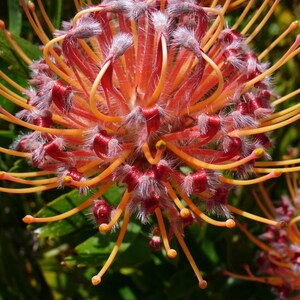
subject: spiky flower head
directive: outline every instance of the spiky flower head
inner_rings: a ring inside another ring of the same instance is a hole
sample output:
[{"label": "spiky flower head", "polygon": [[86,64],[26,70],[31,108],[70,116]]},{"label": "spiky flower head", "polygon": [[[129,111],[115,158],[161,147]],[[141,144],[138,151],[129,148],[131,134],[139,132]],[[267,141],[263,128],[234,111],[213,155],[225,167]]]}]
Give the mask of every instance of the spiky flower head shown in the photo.
[{"label": "spiky flower head", "polygon": [[[45,13],[41,0],[39,5],[54,36],[53,40],[48,39],[36,17],[33,2],[27,5],[21,0],[24,10],[33,28],[44,45],[42,60],[32,62],[16,44],[1,22],[1,28],[19,55],[29,64],[32,71],[31,87],[25,90],[3,75],[0,75],[26,95],[22,97],[1,88],[1,94],[23,108],[15,117],[0,107],[0,118],[32,130],[16,139],[11,150],[1,148],[2,152],[25,158],[40,171],[16,174],[2,172],[1,179],[34,186],[18,189],[0,188],[0,192],[17,193],[33,193],[66,186],[78,189],[81,194],[93,189],[94,195],[74,209],[57,216],[45,218],[25,217],[24,223],[50,222],[66,218],[92,205],[94,215],[100,231],[106,232],[116,227],[122,214],[124,218],[114,250],[100,272],[92,278],[93,284],[98,284],[114,258],[123,239],[130,217],[135,211],[142,222],[149,222],[149,215],[156,215],[157,225],[149,244],[154,248],[164,248],[168,257],[176,257],[176,250],[170,247],[169,240],[175,235],[189,261],[203,289],[206,285],[183,239],[184,227],[203,220],[214,225],[232,228],[235,224],[231,212],[257,218],[228,204],[228,194],[233,187],[253,184],[277,177],[288,169],[257,168],[256,160],[263,157],[269,158],[266,151],[272,145],[268,132],[299,120],[299,108],[275,113],[273,108],[296,93],[280,98],[273,89],[270,76],[299,52],[299,38],[272,67],[262,60],[283,38],[298,26],[296,21],[269,47],[260,54],[253,52],[250,43],[269,19],[280,1],[274,1],[266,15],[261,14],[271,1],[265,1],[245,28],[240,29],[240,24],[251,8],[251,0],[231,29],[224,21],[227,11],[244,1],[224,1],[223,6],[216,6],[211,2],[205,7],[192,0],[148,1],[128,0],[106,1],[83,8],[75,1],[79,11],[71,21],[64,23],[62,30],[54,30]],[[127,187],[119,204],[115,208],[100,197],[116,183]],[[198,208],[198,201],[204,202],[208,213],[217,212],[224,220],[214,220]],[[48,179],[26,180],[23,178],[50,175]],[[259,220],[278,226],[278,221],[259,218]],[[166,230],[165,219],[170,223]],[[271,161],[263,166],[273,166]]]},{"label": "spiky flower head", "polygon": [[246,226],[238,223],[239,227],[253,243],[260,247],[256,257],[257,271],[255,275],[251,272],[250,267],[246,264],[247,275],[243,275],[226,272],[229,275],[241,279],[272,285],[272,291],[278,300],[298,299],[300,294],[300,286],[299,282],[300,274],[300,236],[298,224],[300,219],[300,212],[299,208],[300,200],[300,190],[298,185],[299,173],[287,174],[286,179],[288,190],[288,194],[282,195],[281,200],[277,201],[270,198],[266,189],[262,184],[259,187],[260,195],[253,189],[253,195],[264,214],[268,218],[282,222],[286,225],[280,228],[270,225],[264,226],[264,231],[258,238],[249,231]]}]

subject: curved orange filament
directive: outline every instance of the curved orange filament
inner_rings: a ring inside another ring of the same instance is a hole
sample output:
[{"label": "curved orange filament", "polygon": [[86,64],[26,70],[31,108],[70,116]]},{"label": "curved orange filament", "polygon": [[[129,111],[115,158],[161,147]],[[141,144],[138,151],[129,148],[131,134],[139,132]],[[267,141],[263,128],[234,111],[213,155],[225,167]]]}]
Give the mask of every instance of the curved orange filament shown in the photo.
[{"label": "curved orange filament", "polygon": [[282,222],[278,222],[274,220],[261,217],[244,211],[232,206],[228,204],[225,206],[232,212],[240,215],[246,218],[269,225],[276,226],[276,227],[280,227],[282,226]]},{"label": "curved orange filament", "polygon": [[126,190],[123,196],[121,201],[115,211],[112,217],[112,218],[108,224],[104,223],[102,223],[99,227],[99,231],[102,232],[106,232],[113,228],[119,219],[121,215],[125,209],[130,197],[130,193],[128,193],[128,190]]},{"label": "curved orange filament", "polygon": [[21,120],[12,115],[0,107],[0,112],[3,114],[0,114],[0,118],[2,119],[10,122],[24,127],[32,130],[46,133],[58,135],[58,136],[63,135],[71,136],[78,135],[82,135],[84,131],[84,129],[61,129],[42,127],[38,126]]},{"label": "curved orange filament", "polygon": [[107,182],[104,186],[91,197],[76,207],[64,213],[55,216],[49,217],[45,217],[37,218],[30,215],[26,215],[23,219],[23,223],[24,222],[28,224],[33,223],[52,222],[62,220],[72,216],[77,213],[81,211],[91,205],[92,205],[93,201],[100,197],[111,187],[113,183],[111,182]]},{"label": "curved orange filament", "polygon": [[258,56],[259,61],[260,60],[266,56],[271,50],[291,32],[296,29],[297,29],[299,22],[300,21],[293,21],[288,28],[274,41]]},{"label": "curved orange filament", "polygon": [[247,5],[244,9],[242,13],[236,21],[234,25],[231,28],[234,30],[236,30],[239,26],[241,23],[245,18],[252,6],[254,2],[254,0],[249,0],[251,1],[248,1]]},{"label": "curved orange filament", "polygon": [[272,253],[273,256],[280,258],[281,256],[282,255],[271,247],[264,243],[260,240],[254,236],[243,226],[238,222],[237,221],[237,226],[243,231],[250,240],[264,251],[267,253]]},{"label": "curved orange filament", "polygon": [[288,61],[295,56],[300,52],[300,49],[298,48],[300,41],[298,38],[294,43],[289,49],[275,64],[259,75],[252,79],[247,82],[244,87],[242,91],[242,92],[246,92],[247,91],[251,88],[257,83],[273,73],[282,66]]},{"label": "curved orange filament", "polygon": [[279,112],[276,114],[274,114],[274,118],[267,120],[261,123],[261,127],[269,126],[275,124],[277,124],[281,122],[289,119],[300,114],[300,105],[296,104],[298,105],[295,105],[289,109]]},{"label": "curved orange filament", "polygon": [[254,168],[255,172],[260,173],[267,173],[271,172],[284,173],[299,172],[300,170],[300,166],[298,166],[296,167],[277,168]]},{"label": "curved orange filament", "polygon": [[259,206],[262,211],[267,218],[271,220],[274,220],[275,217],[271,215],[271,214],[267,209],[260,199],[255,191],[256,190],[252,190],[253,197],[255,198],[256,202]]},{"label": "curved orange filament", "polygon": [[279,267],[281,267],[289,269],[293,269],[294,267],[294,265],[290,263],[279,261],[273,258],[272,255],[268,255],[268,259],[272,262],[271,263]]},{"label": "curved orange filament", "polygon": [[78,12],[73,19],[73,26],[75,26],[79,18],[86,14],[98,12],[103,10],[103,7],[93,7],[91,8],[85,9]]},{"label": "curved orange filament", "polygon": [[[294,232],[296,231],[292,230],[295,228],[295,223],[299,222],[300,220],[300,215],[299,215],[290,220],[289,224],[288,222],[287,232],[289,233],[289,237],[295,244],[300,245],[300,236]],[[297,233],[299,232],[298,228],[296,226],[297,232]]]},{"label": "curved orange filament", "polygon": [[289,192],[293,202],[296,207],[298,206],[297,200],[298,196],[298,185],[296,175],[295,173],[285,173],[286,182],[288,187]]},{"label": "curved orange filament", "polygon": [[164,142],[161,140],[156,143],[156,148],[157,150],[155,155],[153,159],[153,157],[149,148],[149,146],[147,142],[145,144],[144,143],[142,147],[145,157],[150,164],[154,165],[158,164],[161,159],[163,153],[165,149],[165,142]]},{"label": "curved orange filament", "polygon": [[163,183],[164,185],[167,189],[169,195],[177,207],[181,210],[185,208],[181,201],[178,198],[176,194],[172,188],[169,182],[165,182]]},{"label": "curved orange filament", "polygon": [[36,14],[35,10],[35,6],[33,2],[29,1],[28,2],[28,7],[30,10],[33,17],[33,19],[36,25],[38,30],[39,30],[40,34],[43,38],[43,41],[44,39],[46,43],[47,41],[48,43],[49,39],[45,33]]},{"label": "curved orange filament", "polygon": [[1,147],[0,148],[0,152],[3,153],[14,156],[26,158],[30,158],[31,157],[31,153],[26,153],[22,152],[9,149],[8,149]]},{"label": "curved orange filament", "polygon": [[283,166],[295,164],[299,164],[300,162],[300,158],[296,158],[298,159],[285,159],[281,161],[269,161],[259,162],[255,162],[255,167],[262,167],[279,166]]},{"label": "curved orange filament", "polygon": [[204,11],[214,14],[218,15],[217,19],[215,21],[208,31],[206,33],[201,42],[201,46],[202,50],[206,53],[213,44],[224,27],[224,23],[225,23],[223,12],[218,10],[219,9],[204,7]]},{"label": "curved orange filament", "polygon": [[199,283],[199,287],[202,289],[204,289],[207,287],[207,283],[203,278],[192,256],[184,240],[180,234],[175,230],[175,232],[174,232],[178,241],[188,260],[197,278]]},{"label": "curved orange filament", "polygon": [[10,193],[15,194],[32,193],[35,193],[45,191],[51,189],[57,188],[57,183],[53,183],[53,184],[44,185],[35,187],[25,188],[15,189],[17,188],[6,188],[0,187],[0,192]]},{"label": "curved orange filament", "polygon": [[27,18],[31,25],[34,31],[40,40],[44,45],[48,42],[48,38],[41,32],[37,24],[36,24],[34,19],[30,13],[30,12],[25,2],[25,0],[21,0],[21,3],[24,11],[27,17]]},{"label": "curved orange filament", "polygon": [[243,280],[252,281],[268,284],[270,284],[276,286],[280,286],[283,284],[283,280],[279,277],[258,277],[243,275],[237,274],[227,271],[224,272],[224,273],[229,276],[239,279]]},{"label": "curved orange filament", "polygon": [[215,226],[222,227],[233,228],[235,225],[235,221],[232,219],[228,219],[225,221],[217,221],[209,217],[202,212],[189,198],[182,190],[178,183],[172,182],[172,184],[175,188],[181,197],[186,203],[191,210],[198,216],[203,220],[208,223]]},{"label": "curved orange filament", "polygon": [[166,39],[162,33],[161,37],[162,53],[162,67],[160,76],[159,81],[155,90],[152,96],[150,102],[149,100],[148,107],[149,107],[155,104],[161,93],[166,79],[167,73],[168,54],[167,47],[167,43]]},{"label": "curved orange filament", "polygon": [[178,255],[177,254],[176,250],[170,248],[170,246],[167,235],[166,229],[164,223],[162,214],[160,208],[156,208],[155,211],[155,212],[157,219],[159,228],[163,242],[167,255],[170,258],[174,258]]},{"label": "curved orange filament", "polygon": [[297,115],[285,121],[272,125],[264,127],[260,127],[253,129],[246,129],[236,130],[229,133],[227,134],[230,136],[234,136],[238,137],[252,135],[269,132],[283,127],[293,123],[300,119],[300,114]]},{"label": "curved orange filament", "polygon": [[184,115],[192,112],[199,111],[207,107],[218,98],[221,94],[223,90],[224,86],[224,79],[222,74],[219,68],[213,60],[208,56],[204,53],[202,53],[202,56],[205,61],[212,67],[216,74],[218,78],[218,86],[217,88],[212,95],[203,101],[185,109],[182,111],[181,115]]},{"label": "curved orange filament", "polygon": [[87,187],[92,186],[99,183],[100,182],[104,179],[108,177],[109,175],[115,171],[115,169],[123,163],[132,151],[131,150],[127,150],[126,152],[125,150],[121,157],[117,158],[111,165],[106,168],[103,172],[96,176],[91,179],[89,179],[85,181],[76,181],[71,178],[65,178],[66,182],[69,182],[70,180],[70,184],[79,187]]},{"label": "curved orange filament", "polygon": [[7,88],[1,85],[0,83],[0,95],[1,95],[11,102],[23,108],[23,109],[32,110],[33,108],[32,106],[27,104],[25,99],[16,94],[15,94]]},{"label": "curved orange filament", "polygon": [[72,0],[74,1],[74,5],[75,5],[77,11],[80,11],[81,10],[81,6],[79,2],[79,0]]},{"label": "curved orange filament", "polygon": [[[247,180],[239,180],[227,178],[220,176],[220,181],[224,183],[230,184],[238,186],[242,186],[256,184],[270,179],[279,177],[282,173],[281,170],[271,170],[269,174],[253,179]],[[255,170],[257,172],[258,172],[256,168]]]},{"label": "curved orange filament", "polygon": [[258,185],[260,192],[261,193],[264,200],[265,204],[269,209],[274,217],[275,215],[276,217],[276,212],[274,206],[270,197],[268,193],[265,188],[264,189],[263,183],[258,183]]},{"label": "curved orange filament", "polygon": [[42,0],[37,0],[39,7],[39,8],[44,19],[51,32],[54,32],[55,30],[55,28],[52,23],[48,16],[48,14],[47,14],[43,5]]},{"label": "curved orange filament", "polygon": [[[72,71],[70,69],[64,62],[55,52],[52,48],[53,45],[57,43],[62,42],[66,36],[67,35],[63,35],[53,39],[46,44],[43,51],[43,55],[46,63],[56,74],[70,85],[75,87],[76,89],[80,89],[80,85],[74,79],[74,75]],[[52,55],[61,68],[60,68],[53,63],[52,59]]]},{"label": "curved orange filament", "polygon": [[11,45],[15,51],[28,66],[34,62],[27,56],[23,50],[16,42],[13,38],[10,32],[7,31],[5,27],[5,23],[1,20],[0,21],[0,28],[3,32],[6,38]]},{"label": "curved orange filament", "polygon": [[255,159],[262,157],[264,153],[263,149],[259,148],[255,150],[248,156],[235,162],[226,164],[212,164],[201,161],[187,154],[178,148],[178,147],[171,143],[166,142],[166,146],[174,153],[191,166],[197,168],[203,168],[211,170],[226,170],[233,169],[244,164],[249,162]]},{"label": "curved orange filament", "polygon": [[[26,89],[13,80],[4,73],[1,70],[0,72],[0,77],[1,77],[8,83],[19,91],[23,93]],[[26,101],[26,99],[23,100]]]},{"label": "curved orange filament", "polygon": [[300,92],[300,88],[286,95],[285,96],[278,99],[272,102],[272,105],[275,106],[280,104],[299,94]]},{"label": "curved orange filament", "polygon": [[54,183],[57,183],[58,180],[57,177],[54,177],[45,179],[31,180],[27,180],[16,177],[8,174],[8,173],[0,171],[0,180],[4,180],[18,183],[22,184],[31,185],[42,185]]},{"label": "curved orange filament", "polygon": [[[2,91],[6,93],[6,94],[14,97],[16,101],[21,102],[25,104],[27,100],[21,96],[14,92],[9,88],[8,88],[5,86],[1,84],[0,85],[0,91]],[[31,106],[29,104],[26,108],[30,109]]]},{"label": "curved orange filament", "polygon": [[298,103],[288,108],[277,112],[261,120],[262,127],[263,126],[271,125],[273,123],[277,123],[295,115],[300,113],[300,104]]},{"label": "curved orange filament", "polygon": [[96,93],[98,89],[100,82],[105,74],[105,73],[112,63],[109,59],[103,66],[97,76],[92,86],[92,88],[90,94],[90,106],[92,113],[96,116],[101,120],[108,122],[115,122],[120,123],[124,120],[123,119],[122,117],[114,117],[102,114],[98,109],[96,103]]},{"label": "curved orange filament", "polygon": [[103,161],[104,160],[98,159],[96,160],[94,160],[79,168],[78,167],[78,172],[83,173],[87,172],[94,169],[95,168],[99,168],[99,167]]},{"label": "curved orange filament", "polygon": [[256,25],[256,26],[252,33],[247,37],[246,42],[246,43],[250,43],[253,39],[261,30],[269,19],[273,14],[275,9],[279,3],[281,1],[279,0],[275,0],[275,1],[271,7],[268,11],[268,12],[264,17],[260,24]]},{"label": "curved orange filament", "polygon": [[21,178],[32,177],[37,177],[47,175],[51,175],[56,173],[54,171],[50,171],[44,170],[42,171],[25,172],[16,173],[12,172],[7,172],[8,175]]},{"label": "curved orange filament", "polygon": [[127,211],[125,211],[123,222],[120,232],[115,245],[108,259],[98,274],[92,277],[92,284],[94,285],[98,285],[101,281],[102,276],[103,276],[108,269],[112,263],[117,254],[121,244],[124,238],[129,220],[130,216],[129,212]]},{"label": "curved orange filament", "polygon": [[271,0],[265,0],[260,7],[252,17],[251,19],[243,29],[241,32],[242,35],[245,35],[248,31],[253,25],[257,19],[261,14],[264,9],[270,1]]}]

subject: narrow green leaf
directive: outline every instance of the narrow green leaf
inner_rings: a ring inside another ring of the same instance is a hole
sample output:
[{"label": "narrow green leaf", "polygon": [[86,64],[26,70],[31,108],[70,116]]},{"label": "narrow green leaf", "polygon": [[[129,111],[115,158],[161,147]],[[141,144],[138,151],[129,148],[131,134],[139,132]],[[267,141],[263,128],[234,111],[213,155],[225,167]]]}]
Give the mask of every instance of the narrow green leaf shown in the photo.
[{"label": "narrow green leaf", "polygon": [[16,35],[20,35],[21,30],[22,26],[22,9],[20,5],[20,1],[18,0],[9,0],[11,1],[6,1],[8,2],[9,22],[9,30],[12,34]]},{"label": "narrow green leaf", "polygon": [[54,25],[56,28],[60,28],[61,24],[62,8],[62,0],[56,0],[56,5],[53,7],[56,7],[56,13],[55,17],[56,16],[55,20]]},{"label": "narrow green leaf", "polygon": [[[35,230],[42,237],[50,237],[58,239],[63,236],[73,233],[76,233],[83,229],[84,226],[91,226],[91,221],[90,223],[86,212],[80,212],[66,219],[60,221],[48,223],[42,227]],[[81,196],[77,190],[74,190],[70,192],[62,195],[51,202],[41,210],[38,212],[37,217],[47,217],[57,215],[66,212],[75,207],[86,200],[91,195],[87,195]],[[29,227],[32,228],[42,225],[40,224],[33,224]]]},{"label": "narrow green leaf", "polygon": [[104,198],[111,204],[115,206],[118,205],[118,204],[120,201],[124,192],[125,187],[119,187],[115,185],[114,185],[104,194]]},{"label": "narrow green leaf", "polygon": [[[28,78],[28,74],[29,70],[28,67],[21,58],[15,51],[7,40],[2,31],[0,31],[0,66],[1,70],[5,73],[9,70],[10,72],[15,74],[24,78]],[[41,52],[38,47],[27,41],[19,37],[15,36],[14,37],[17,43],[23,50],[29,58],[33,59],[37,59],[41,56]]]},{"label": "narrow green leaf", "polygon": [[15,137],[15,133],[13,131],[9,130],[0,130],[0,138],[7,138],[11,139]]},{"label": "narrow green leaf", "polygon": [[218,255],[215,249],[215,244],[213,240],[204,239],[202,242],[202,249],[206,255],[206,256],[210,258],[210,259],[214,264],[218,263],[219,259]]}]

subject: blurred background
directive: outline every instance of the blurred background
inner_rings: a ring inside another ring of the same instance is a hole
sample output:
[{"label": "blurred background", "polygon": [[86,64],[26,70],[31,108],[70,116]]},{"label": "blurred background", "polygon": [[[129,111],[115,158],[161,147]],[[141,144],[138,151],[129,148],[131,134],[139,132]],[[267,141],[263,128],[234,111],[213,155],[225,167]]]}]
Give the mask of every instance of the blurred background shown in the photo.
[{"label": "blurred background", "polygon": [[[201,228],[193,226],[185,231],[185,240],[208,285],[207,290],[199,290],[194,273],[176,241],[172,241],[173,247],[178,250],[178,257],[170,261],[162,252],[153,252],[148,246],[151,225],[145,226],[133,218],[127,232],[124,242],[116,259],[99,286],[92,286],[90,279],[101,267],[107,258],[117,237],[117,233],[99,234],[88,209],[66,220],[39,227],[25,225],[21,219],[27,214],[34,214],[41,210],[40,215],[63,212],[73,207],[82,200],[75,191],[65,188],[61,190],[51,190],[44,193],[19,195],[0,193],[0,299],[91,299],[134,300],[140,299],[151,300],[170,299],[174,300],[195,299],[247,299],[275,299],[268,285],[234,279],[224,275],[224,270],[245,275],[244,265],[249,265],[254,274],[257,269],[255,262],[257,247],[237,228],[229,230],[204,224]],[[40,55],[39,43],[24,14],[18,0],[1,0],[0,5],[0,18],[4,20],[8,29],[31,58],[38,59]],[[253,48],[260,52],[267,46],[294,20],[300,17],[300,5],[298,0],[283,0],[266,27],[255,40]],[[0,31],[0,69],[22,85],[26,86],[29,72],[26,66],[11,49]],[[273,79],[278,93],[283,95],[299,87],[299,56],[277,71]],[[273,159],[280,159],[286,152],[289,147],[299,148],[299,122],[271,134],[276,146],[271,152]],[[43,0],[45,7],[56,28],[59,28],[62,20],[68,20],[74,15],[75,7],[72,0]],[[250,212],[262,215],[251,193],[251,189],[258,188],[250,186],[244,189],[237,189],[231,193],[230,203]],[[0,142],[2,147],[8,147],[20,131],[19,127],[0,120]],[[8,171],[30,169],[25,161],[0,153],[0,170]],[[264,184],[271,198],[276,201],[287,192],[284,176]],[[272,53],[267,60],[276,61],[293,42],[295,35],[291,34]],[[263,232],[263,225],[246,219],[238,218],[256,236]],[[119,202],[122,188],[114,188],[104,195],[113,203]],[[11,112],[16,112],[18,108],[0,96],[0,104]],[[240,12],[232,11],[227,22],[231,25]],[[1,182],[1,186],[14,187],[11,183]]]}]

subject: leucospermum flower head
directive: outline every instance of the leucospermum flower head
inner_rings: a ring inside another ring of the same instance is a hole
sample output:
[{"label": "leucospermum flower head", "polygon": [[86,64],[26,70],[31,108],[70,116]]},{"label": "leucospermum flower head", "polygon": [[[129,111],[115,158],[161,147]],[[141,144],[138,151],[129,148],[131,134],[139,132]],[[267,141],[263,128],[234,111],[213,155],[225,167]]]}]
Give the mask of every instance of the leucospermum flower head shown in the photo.
[{"label": "leucospermum flower head", "polygon": [[298,183],[298,177],[299,173],[287,174],[286,179],[289,195],[283,195],[279,201],[274,201],[270,198],[266,189],[261,183],[259,186],[260,196],[253,190],[253,195],[259,205],[267,218],[286,223],[286,226],[280,228],[270,225],[265,226],[265,230],[258,238],[251,233],[244,225],[239,224],[240,229],[260,248],[257,254],[256,260],[257,268],[257,274],[252,273],[248,264],[246,267],[247,275],[242,275],[226,272],[227,274],[240,279],[268,284],[272,286],[272,291],[275,295],[277,299],[283,300],[294,299],[299,299],[300,291],[300,285],[299,281],[300,275],[300,238],[299,229],[297,225],[300,219],[299,210],[300,197]]},{"label": "leucospermum flower head", "polygon": [[[226,13],[245,1],[228,1],[217,7],[215,1],[200,4],[194,0],[148,1],[127,0],[105,1],[95,5],[74,1],[79,11],[70,22],[64,22],[62,30],[55,30],[45,12],[42,2],[37,2],[54,38],[49,40],[36,16],[34,3],[21,0],[22,6],[35,32],[43,44],[42,59],[32,62],[17,44],[1,22],[1,28],[15,50],[29,66],[32,72],[29,88],[24,89],[1,72],[1,77],[25,95],[20,96],[1,85],[1,94],[22,108],[15,116],[0,107],[0,118],[28,129],[16,139],[11,149],[0,148],[1,152],[27,159],[38,171],[28,173],[1,173],[1,179],[29,186],[17,189],[1,187],[0,191],[10,193],[35,193],[66,186],[76,189],[82,194],[92,190],[94,194],[76,208],[56,216],[42,218],[26,215],[23,220],[27,223],[56,221],[69,217],[90,206],[101,232],[108,232],[122,223],[116,245],[103,268],[92,279],[92,284],[98,284],[115,257],[125,234],[130,217],[134,212],[143,223],[148,222],[151,215],[155,215],[158,224],[148,245],[155,249],[165,249],[168,258],[174,258],[178,252],[170,246],[170,239],[176,237],[197,276],[201,289],[207,286],[183,239],[184,228],[202,220],[213,225],[230,228],[235,225],[232,212],[279,227],[281,222],[252,215],[228,204],[228,195],[233,187],[255,184],[278,176],[283,172],[292,172],[299,167],[278,168],[278,163],[255,161],[262,158],[270,159],[267,150],[272,144],[268,132],[299,120],[299,105],[276,112],[276,106],[298,94],[298,90],[281,98],[275,93],[269,76],[299,53],[299,37],[274,65],[270,65],[263,59],[287,34],[296,29],[298,22],[293,22],[263,53],[255,53],[250,44],[274,12],[279,1],[264,1],[245,27],[241,26],[242,20],[250,14],[253,1],[248,2],[235,24],[231,28],[225,21]],[[127,187],[116,208],[101,196],[115,184],[122,184]],[[210,218],[209,213],[221,214],[221,221]],[[207,213],[198,208],[198,201],[204,202]],[[46,179],[31,179],[48,175]],[[292,160],[284,163],[288,165],[295,164]]]}]

